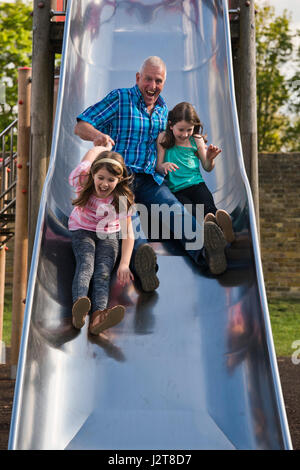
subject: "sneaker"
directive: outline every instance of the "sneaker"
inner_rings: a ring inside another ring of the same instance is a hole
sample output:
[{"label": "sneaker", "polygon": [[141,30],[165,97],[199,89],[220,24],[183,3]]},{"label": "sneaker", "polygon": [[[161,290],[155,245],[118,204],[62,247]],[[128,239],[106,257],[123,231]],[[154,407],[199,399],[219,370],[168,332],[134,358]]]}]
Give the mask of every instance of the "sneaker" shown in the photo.
[{"label": "sneaker", "polygon": [[225,248],[227,244],[224,236],[222,231],[219,226],[212,222],[206,222],[204,225],[204,244],[205,252],[207,256],[207,260],[209,268],[212,274],[216,275],[221,274],[226,271],[227,267],[227,262],[225,254]]},{"label": "sneaker", "polygon": [[102,311],[98,310],[93,313],[92,319],[89,326],[89,332],[94,335],[97,335],[103,331],[116,325],[124,318],[125,309],[122,305],[117,305],[117,306],[103,310]]},{"label": "sneaker", "polygon": [[158,278],[156,274],[157,270],[156,255],[152,247],[148,244],[144,244],[139,247],[135,255],[134,263],[136,272],[140,280],[142,287],[143,291],[148,292],[152,292],[159,287],[159,282]]},{"label": "sneaker", "polygon": [[77,329],[81,329],[84,326],[85,322],[85,318],[89,311],[91,307],[91,303],[89,298],[87,297],[82,297],[77,299],[72,308],[72,322],[73,326]]},{"label": "sneaker", "polygon": [[235,239],[235,236],[232,225],[232,220],[229,214],[224,210],[217,210],[216,215],[216,219],[217,223],[221,228],[228,243],[232,243]]}]

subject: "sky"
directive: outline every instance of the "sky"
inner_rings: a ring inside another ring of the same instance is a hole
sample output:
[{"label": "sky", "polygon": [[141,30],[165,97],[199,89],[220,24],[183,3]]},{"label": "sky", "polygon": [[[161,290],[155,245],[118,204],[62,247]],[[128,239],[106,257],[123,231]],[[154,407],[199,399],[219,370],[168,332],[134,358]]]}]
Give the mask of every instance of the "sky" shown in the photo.
[{"label": "sky", "polygon": [[285,9],[289,11],[292,15],[292,20],[291,24],[292,28],[296,30],[298,27],[300,30],[300,0],[268,0],[269,4],[275,7],[275,10],[277,15],[281,15]]}]

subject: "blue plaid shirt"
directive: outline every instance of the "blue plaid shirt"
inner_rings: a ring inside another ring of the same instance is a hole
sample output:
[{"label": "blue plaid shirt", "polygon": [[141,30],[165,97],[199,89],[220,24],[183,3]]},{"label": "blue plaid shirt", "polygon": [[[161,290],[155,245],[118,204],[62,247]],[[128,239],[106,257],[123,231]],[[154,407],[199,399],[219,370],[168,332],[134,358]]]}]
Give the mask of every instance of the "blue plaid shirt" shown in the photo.
[{"label": "blue plaid shirt", "polygon": [[157,151],[156,142],[159,133],[166,128],[168,112],[167,106],[163,98],[159,96],[151,116],[147,111],[146,105],[142,95],[137,85],[133,87],[117,89],[110,92],[104,99],[87,109],[77,117],[77,120],[82,120],[91,124],[97,129],[103,133],[108,134],[115,142],[114,150],[122,155],[127,166],[134,172],[151,174],[156,182],[161,185],[165,177],[156,172]]}]

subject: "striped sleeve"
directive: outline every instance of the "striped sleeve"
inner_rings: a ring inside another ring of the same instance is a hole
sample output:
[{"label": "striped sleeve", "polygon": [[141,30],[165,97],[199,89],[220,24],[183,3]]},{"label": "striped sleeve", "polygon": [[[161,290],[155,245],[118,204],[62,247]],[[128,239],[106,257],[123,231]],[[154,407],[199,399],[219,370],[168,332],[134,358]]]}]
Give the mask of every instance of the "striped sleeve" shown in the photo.
[{"label": "striped sleeve", "polygon": [[69,178],[69,184],[73,187],[79,190],[81,189],[84,178],[88,176],[91,165],[91,162],[87,161],[83,161],[70,173]]},{"label": "striped sleeve", "polygon": [[99,130],[108,124],[115,117],[118,112],[119,106],[119,90],[113,90],[104,98],[96,104],[91,106],[77,116],[77,120],[81,120],[85,121],[89,123]]}]

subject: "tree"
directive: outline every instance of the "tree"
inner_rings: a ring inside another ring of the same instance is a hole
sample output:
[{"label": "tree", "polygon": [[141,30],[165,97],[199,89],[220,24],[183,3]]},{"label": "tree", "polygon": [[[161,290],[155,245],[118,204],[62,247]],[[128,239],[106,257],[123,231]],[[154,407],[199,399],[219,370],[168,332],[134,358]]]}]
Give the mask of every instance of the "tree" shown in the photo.
[{"label": "tree", "polygon": [[259,151],[277,151],[281,149],[284,143],[283,134],[290,124],[289,117],[283,113],[282,109],[288,102],[290,95],[290,88],[286,78],[282,71],[284,66],[291,58],[293,51],[292,35],[289,24],[290,20],[286,11],[279,17],[275,17],[275,9],[267,4],[263,4],[259,9],[256,20],[257,75],[257,112],[258,134],[258,147]]},{"label": "tree", "polygon": [[[288,109],[291,114],[291,121],[286,133],[286,149],[289,151],[300,151],[300,138],[299,140],[300,132],[300,67],[300,47],[299,45],[297,52],[294,62],[295,70],[291,77],[288,81],[288,85],[290,90],[290,97]],[[300,29],[297,32],[298,39],[300,35]]]},{"label": "tree", "polygon": [[3,2],[0,3],[0,77],[1,88],[5,90],[3,98],[6,98],[0,104],[0,130],[4,130],[17,115],[17,111],[16,107],[18,94],[17,85],[18,67],[25,66],[31,66],[32,40],[32,17],[30,14],[32,10],[32,2],[17,0],[13,3]]}]

